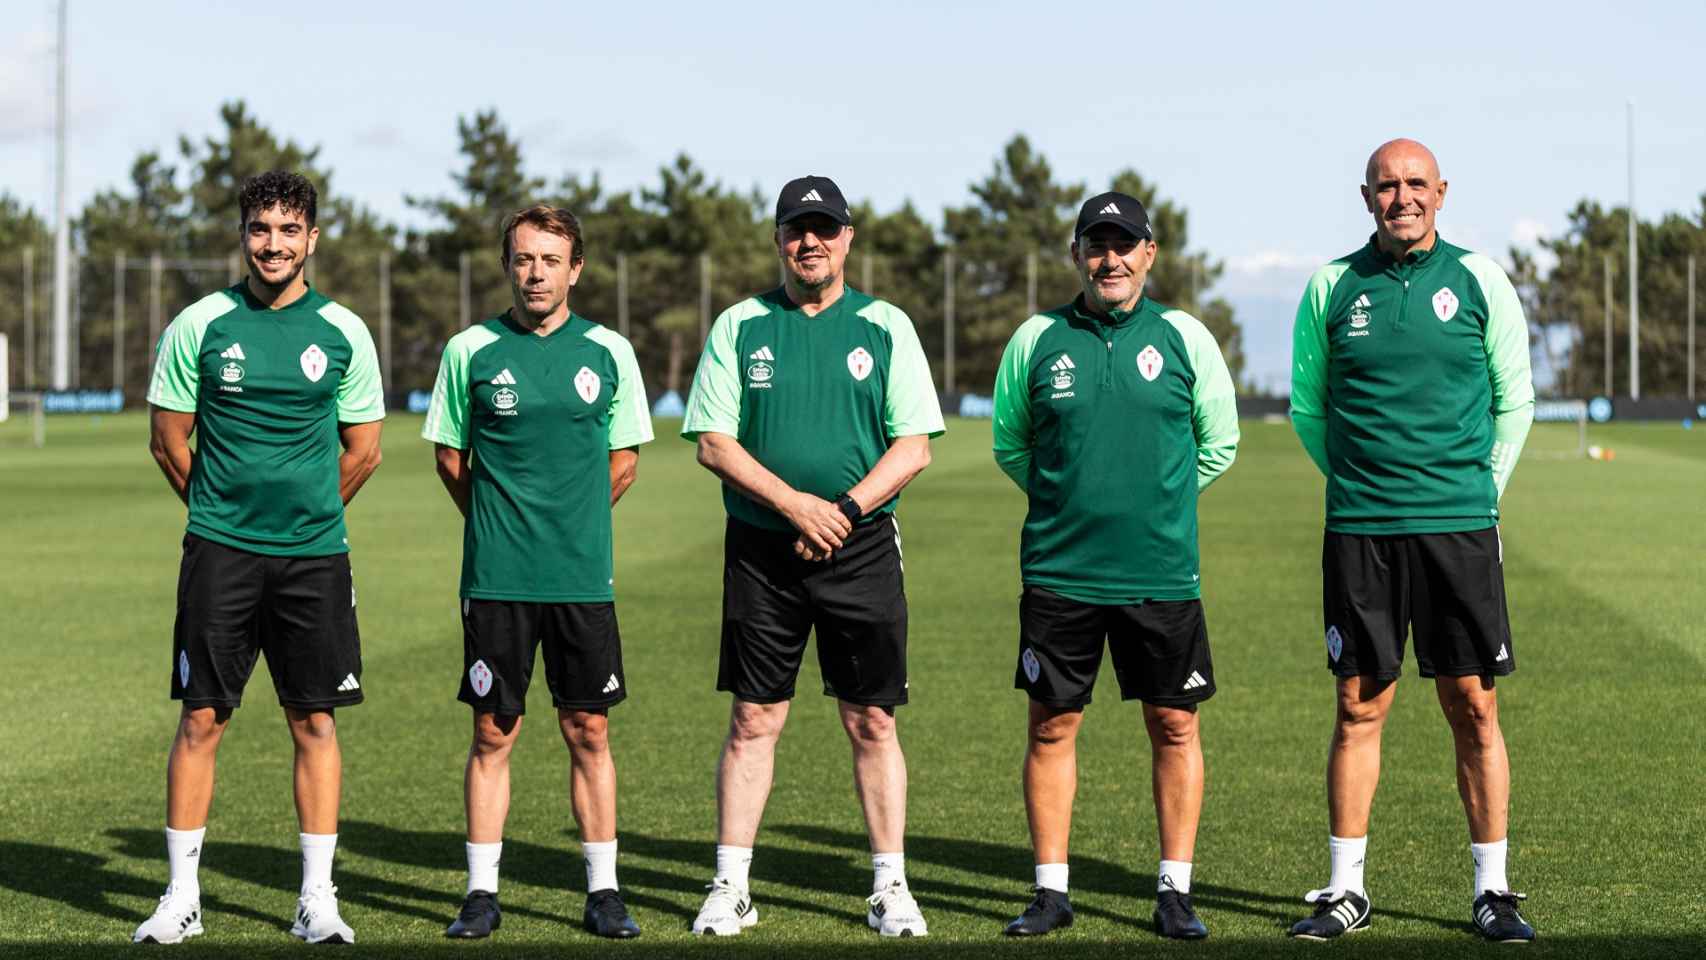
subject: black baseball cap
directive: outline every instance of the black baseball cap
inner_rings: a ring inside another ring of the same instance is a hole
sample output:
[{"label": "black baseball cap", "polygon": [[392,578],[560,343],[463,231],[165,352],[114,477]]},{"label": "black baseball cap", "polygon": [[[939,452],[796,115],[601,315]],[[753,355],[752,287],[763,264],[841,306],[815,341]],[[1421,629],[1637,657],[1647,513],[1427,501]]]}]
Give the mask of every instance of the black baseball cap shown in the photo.
[{"label": "black baseball cap", "polygon": [[1083,204],[1077,218],[1074,234],[1075,243],[1090,228],[1099,224],[1108,223],[1116,225],[1139,239],[1152,240],[1153,236],[1145,210],[1141,203],[1127,194],[1110,191],[1092,197]]},{"label": "black baseball cap", "polygon": [[775,218],[778,226],[806,214],[818,213],[829,217],[836,222],[845,226],[851,224],[850,211],[841,191],[830,178],[812,175],[791,180],[783,187],[778,197]]}]

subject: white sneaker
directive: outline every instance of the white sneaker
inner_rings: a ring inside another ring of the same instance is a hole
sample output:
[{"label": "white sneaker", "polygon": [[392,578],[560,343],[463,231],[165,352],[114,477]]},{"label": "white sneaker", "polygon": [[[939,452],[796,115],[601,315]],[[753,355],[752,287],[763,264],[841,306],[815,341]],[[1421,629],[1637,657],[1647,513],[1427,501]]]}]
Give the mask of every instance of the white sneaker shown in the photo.
[{"label": "white sneaker", "polygon": [[353,930],[340,918],[336,896],[337,888],[329,883],[321,883],[304,892],[299,899],[295,922],[291,929],[291,934],[313,944],[352,944],[356,941]]},{"label": "white sneaker", "polygon": [[716,878],[707,887],[709,893],[691,928],[693,935],[733,936],[758,923],[758,913],[748,891],[734,885],[726,878]]},{"label": "white sneaker", "polygon": [[133,935],[133,943],[176,944],[189,937],[200,935],[204,932],[201,922],[201,910],[199,900],[199,891],[193,895],[181,895],[176,886],[169,886],[165,894],[160,897],[155,913],[139,926]]},{"label": "white sneaker", "polygon": [[903,880],[896,880],[888,886],[873,893],[866,901],[868,905],[867,922],[871,928],[888,937],[923,937],[927,935],[927,926],[916,901]]}]

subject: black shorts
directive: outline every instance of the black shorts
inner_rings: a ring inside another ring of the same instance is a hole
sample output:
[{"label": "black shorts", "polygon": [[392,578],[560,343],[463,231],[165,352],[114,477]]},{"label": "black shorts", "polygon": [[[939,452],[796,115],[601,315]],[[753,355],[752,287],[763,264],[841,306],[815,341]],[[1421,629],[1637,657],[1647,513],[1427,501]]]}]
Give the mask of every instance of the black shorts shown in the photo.
[{"label": "black shorts", "polygon": [[1101,605],[1075,601],[1038,586],[1026,586],[1020,598],[1020,651],[1013,684],[1038,703],[1054,708],[1078,708],[1090,703],[1105,645],[1109,648],[1123,701],[1136,699],[1158,706],[1187,706],[1212,697],[1215,685],[1205,618],[1200,600],[1155,601],[1126,605]]},{"label": "black shorts", "polygon": [[826,562],[802,560],[792,550],[798,534],[770,531],[730,518],[726,529],[722,636],[717,688],[749,703],[774,703],[792,700],[808,634],[815,628],[825,694],[861,706],[898,706],[908,700],[906,665],[907,612],[898,526],[892,515],[882,515],[857,526],[841,548]]},{"label": "black shorts", "polygon": [[547,684],[558,709],[597,710],[616,705],[628,696],[614,602],[541,602],[465,599],[461,602],[464,633],[464,666],[458,698],[478,711],[515,716],[523,715],[537,650],[542,646]]},{"label": "black shorts", "polygon": [[362,702],[360,645],[351,570],[347,553],[313,557],[280,557],[252,553],[186,533],[178,587],[170,695],[188,707],[238,708],[258,654],[264,653],[280,706],[303,710],[323,710]]},{"label": "black shorts", "polygon": [[1400,676],[1407,633],[1413,633],[1417,663],[1422,677],[1507,675],[1515,666],[1502,571],[1502,547],[1496,526],[1479,531],[1404,535],[1363,535],[1326,532],[1323,546],[1324,617],[1329,669],[1339,677],[1366,676],[1389,681]]}]

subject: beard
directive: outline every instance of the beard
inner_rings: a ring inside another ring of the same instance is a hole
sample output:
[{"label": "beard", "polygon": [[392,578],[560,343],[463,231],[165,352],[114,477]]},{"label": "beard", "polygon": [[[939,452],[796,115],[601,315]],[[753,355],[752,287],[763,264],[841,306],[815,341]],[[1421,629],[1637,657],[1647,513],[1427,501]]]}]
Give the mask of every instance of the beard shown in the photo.
[{"label": "beard", "polygon": [[291,286],[302,273],[306,263],[306,258],[296,260],[294,267],[285,277],[276,282],[267,280],[262,272],[259,258],[250,258],[249,267],[250,278],[263,287],[276,292],[284,290]]}]

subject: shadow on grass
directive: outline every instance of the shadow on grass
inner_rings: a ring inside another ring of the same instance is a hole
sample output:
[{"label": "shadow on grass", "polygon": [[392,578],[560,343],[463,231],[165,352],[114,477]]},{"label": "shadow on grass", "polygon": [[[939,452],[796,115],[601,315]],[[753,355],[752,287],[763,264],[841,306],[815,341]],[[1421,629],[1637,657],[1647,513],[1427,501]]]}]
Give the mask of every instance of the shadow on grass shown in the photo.
[{"label": "shadow on grass", "polygon": [[[116,921],[115,927],[127,941],[132,927],[150,916],[151,909],[136,910],[113,901],[117,898],[136,898],[151,904],[165,891],[164,877],[158,884],[106,867],[109,858],[88,852],[14,841],[0,841],[0,888],[57,902],[74,909]],[[277,923],[277,918],[204,894],[204,909],[221,911],[266,923]],[[164,847],[158,832],[150,834],[157,846]]]}]

